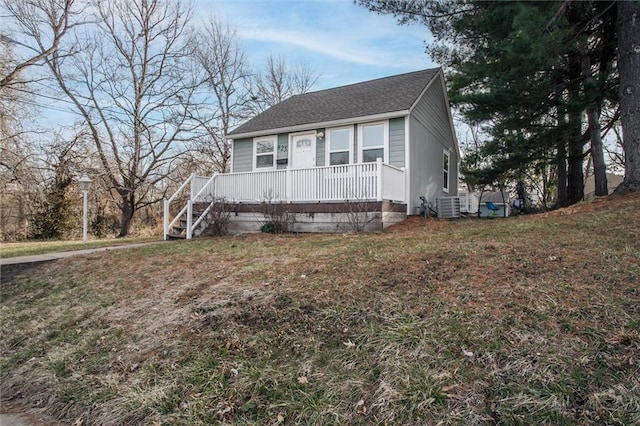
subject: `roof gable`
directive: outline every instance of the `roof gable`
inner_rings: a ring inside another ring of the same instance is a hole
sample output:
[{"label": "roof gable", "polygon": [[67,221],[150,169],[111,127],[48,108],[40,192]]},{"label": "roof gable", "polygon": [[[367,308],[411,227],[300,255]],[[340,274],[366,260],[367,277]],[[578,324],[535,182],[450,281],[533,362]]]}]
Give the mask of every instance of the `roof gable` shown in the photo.
[{"label": "roof gable", "polygon": [[312,124],[404,111],[408,111],[423,92],[425,88],[441,69],[436,68],[408,73],[294,96],[266,110],[230,132],[228,136],[238,135]]}]

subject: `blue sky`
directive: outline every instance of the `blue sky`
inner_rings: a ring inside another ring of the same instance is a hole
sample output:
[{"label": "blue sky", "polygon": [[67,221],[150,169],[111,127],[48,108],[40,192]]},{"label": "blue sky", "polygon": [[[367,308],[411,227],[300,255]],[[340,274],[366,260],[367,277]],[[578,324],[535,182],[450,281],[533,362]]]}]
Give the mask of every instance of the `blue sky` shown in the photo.
[{"label": "blue sky", "polygon": [[[425,41],[431,37],[426,27],[420,25],[400,26],[392,16],[375,14],[349,0],[194,0],[194,19],[204,21],[210,16],[235,28],[253,71],[261,71],[268,55],[283,56],[290,67],[305,63],[319,78],[311,90],[319,90],[432,67],[436,66],[425,52]],[[75,112],[68,112],[71,108],[66,101],[62,103],[39,98],[44,110],[39,122],[62,126],[71,124],[79,119]]]},{"label": "blue sky", "polygon": [[200,20],[211,16],[236,28],[251,65],[257,70],[263,67],[265,59],[270,55],[283,55],[289,65],[304,63],[320,76],[313,89],[318,90],[436,66],[425,52],[425,42],[430,36],[426,27],[419,25],[399,26],[392,16],[375,14],[349,0],[195,0],[195,14]]}]

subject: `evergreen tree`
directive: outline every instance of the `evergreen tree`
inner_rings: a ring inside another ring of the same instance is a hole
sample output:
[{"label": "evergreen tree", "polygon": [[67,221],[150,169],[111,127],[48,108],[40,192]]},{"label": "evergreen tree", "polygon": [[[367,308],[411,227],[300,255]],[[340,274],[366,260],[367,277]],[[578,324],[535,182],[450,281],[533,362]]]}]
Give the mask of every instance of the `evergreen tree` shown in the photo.
[{"label": "evergreen tree", "polygon": [[72,198],[74,194],[74,179],[72,171],[72,164],[68,156],[68,151],[65,150],[57,156],[57,162],[54,166],[54,174],[51,180],[46,186],[43,200],[33,219],[32,233],[32,237],[38,239],[60,239],[67,235],[76,225],[76,215]]},{"label": "evergreen tree", "polygon": [[618,16],[619,48],[618,54],[619,56],[618,63],[620,75],[620,98],[621,120],[624,138],[625,158],[625,180],[616,191],[623,192],[640,192],[640,48],[640,1],[633,2],[621,2]]},{"label": "evergreen tree", "polygon": [[[583,169],[585,156],[591,155],[596,173],[597,195],[606,194],[606,175],[600,129],[600,114],[603,104],[616,101],[617,82],[615,69],[616,35],[615,26],[616,2],[531,2],[441,1],[363,0],[358,2],[379,13],[393,13],[401,23],[416,20],[428,26],[437,42],[427,48],[435,61],[445,65],[450,79],[450,96],[452,103],[460,108],[466,120],[474,124],[483,123],[489,135],[487,143],[467,162],[487,170],[465,170],[465,176],[477,182],[487,183],[500,177],[516,178],[550,166],[555,168],[557,205],[571,204],[582,200],[584,184]],[[583,133],[585,112],[588,119],[588,131]],[[590,140],[589,150],[584,148]]]}]

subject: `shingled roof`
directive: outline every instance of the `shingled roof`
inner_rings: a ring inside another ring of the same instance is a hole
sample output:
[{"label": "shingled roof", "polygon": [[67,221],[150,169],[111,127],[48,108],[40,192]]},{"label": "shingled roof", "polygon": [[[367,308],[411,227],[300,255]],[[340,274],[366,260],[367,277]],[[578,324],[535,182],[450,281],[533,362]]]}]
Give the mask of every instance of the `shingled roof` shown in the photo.
[{"label": "shingled roof", "polygon": [[440,68],[434,68],[387,77],[330,89],[293,96],[270,108],[231,131],[227,136],[255,133],[275,129],[282,129],[316,123],[323,123],[341,120],[409,110],[428,84],[439,72]]}]

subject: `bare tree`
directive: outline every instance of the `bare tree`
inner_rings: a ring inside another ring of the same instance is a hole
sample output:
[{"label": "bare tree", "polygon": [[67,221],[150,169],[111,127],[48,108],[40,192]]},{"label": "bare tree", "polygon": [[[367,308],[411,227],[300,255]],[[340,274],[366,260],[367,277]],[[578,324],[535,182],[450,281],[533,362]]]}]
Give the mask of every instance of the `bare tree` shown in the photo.
[{"label": "bare tree", "polygon": [[190,54],[185,35],[186,26],[192,11],[178,1],[165,3],[160,0],[144,0],[132,2],[125,0],[104,1],[97,0],[94,5],[97,22],[93,30],[79,36],[74,43],[83,47],[80,52],[69,52],[59,48],[46,61],[56,82],[86,123],[104,171],[104,177],[118,194],[118,207],[121,213],[120,237],[127,236],[135,212],[141,208],[160,201],[165,195],[156,188],[176,160],[184,153],[192,131],[187,112],[193,102],[198,83],[194,78],[189,58]]},{"label": "bare tree", "polygon": [[301,64],[292,68],[286,62],[285,58],[281,56],[268,56],[264,72],[255,76],[252,89],[252,100],[253,112],[257,114],[278,103],[294,95],[306,93],[314,86],[320,76],[314,73],[310,67],[306,64]]},{"label": "bare tree", "polygon": [[[23,84],[17,83],[11,86],[0,86],[0,195],[0,240],[13,240],[26,238],[29,231],[29,220],[35,207],[34,203],[38,200],[40,181],[35,164],[37,159],[35,150],[28,138],[32,135],[24,125],[34,113],[35,109],[30,95],[24,91]],[[15,58],[11,44],[7,40],[0,38],[0,75],[7,75],[14,66]]]},{"label": "bare tree", "polygon": [[[4,42],[18,46],[24,56],[15,62],[11,67],[4,69],[0,75],[0,87],[24,82],[19,78],[26,68],[35,65],[41,64],[59,48],[61,41],[74,27],[82,23],[75,20],[81,13],[80,8],[76,6],[76,0],[2,0],[0,7],[4,15],[10,18],[14,27],[5,27],[0,33],[0,39]],[[12,33],[6,33],[6,29],[13,29]]]},{"label": "bare tree", "polygon": [[604,148],[607,154],[609,160],[610,168],[613,172],[619,174],[624,173],[625,162],[624,147],[620,126],[612,126],[612,130],[614,135],[613,141],[607,146],[606,144]]},{"label": "bare tree", "polygon": [[208,91],[212,96],[204,103],[191,110],[190,115],[200,127],[199,147],[198,151],[204,156],[204,163],[211,166],[203,172],[208,173],[214,171],[229,172],[230,146],[225,137],[231,128],[249,116],[247,105],[249,101],[249,93],[246,88],[249,76],[246,56],[241,46],[235,29],[218,21],[211,17],[208,22],[193,34],[191,41],[196,62]]}]

